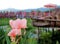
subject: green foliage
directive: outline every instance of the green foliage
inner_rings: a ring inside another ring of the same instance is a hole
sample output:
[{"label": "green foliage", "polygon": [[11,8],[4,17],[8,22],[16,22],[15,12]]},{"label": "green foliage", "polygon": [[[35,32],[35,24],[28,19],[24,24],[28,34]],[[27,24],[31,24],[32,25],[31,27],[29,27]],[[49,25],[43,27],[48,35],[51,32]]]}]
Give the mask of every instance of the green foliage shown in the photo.
[{"label": "green foliage", "polygon": [[[0,26],[8,26],[6,27],[1,27],[0,30],[0,44],[17,44],[15,42],[11,42],[9,37],[7,35],[11,28],[10,29],[9,22],[10,18],[1,18],[0,21]],[[23,37],[19,40],[19,44],[37,44],[37,38],[29,38],[27,37],[31,34],[29,33],[34,33],[35,29],[36,29],[38,28],[34,27],[33,28],[32,21],[29,17],[27,20],[28,24],[27,22],[26,34],[22,36]],[[41,38],[40,44],[51,44],[51,34],[52,36],[51,32],[42,32],[45,31],[42,29],[44,28],[40,29],[43,30],[41,33],[40,34],[40,40]]]},{"label": "green foliage", "polygon": [[37,44],[37,40],[34,38],[29,38],[28,40],[28,44]]},{"label": "green foliage", "polygon": [[10,44],[10,40],[8,36],[7,35],[7,31],[5,29],[5,32],[3,28],[0,28],[0,43],[2,44],[6,44],[4,43],[9,44]]},{"label": "green foliage", "polygon": [[16,42],[11,42],[11,44],[16,44]]},{"label": "green foliage", "polygon": [[14,18],[0,18],[0,26],[4,25],[2,26],[7,25],[9,24],[9,20],[12,19],[16,19]]},{"label": "green foliage", "polygon": [[4,33],[5,33],[3,29],[0,29],[0,44],[3,44],[1,43],[5,44],[3,42],[5,42],[5,38],[3,37],[5,37]]},{"label": "green foliage", "polygon": [[9,19],[11,18],[0,18],[0,26],[4,25],[8,25],[9,23]]},{"label": "green foliage", "polygon": [[41,42],[40,40],[41,44],[51,44],[52,40],[51,42],[52,33],[50,32],[42,32],[40,38],[41,38]]},{"label": "green foliage", "polygon": [[51,32],[46,32],[48,33],[44,32],[40,34],[42,35],[40,36],[42,39],[46,39],[51,37],[52,36]]},{"label": "green foliage", "polygon": [[27,20],[27,24],[28,28],[26,30],[30,31],[35,29],[35,27],[33,27],[32,22],[32,21],[29,17]]}]

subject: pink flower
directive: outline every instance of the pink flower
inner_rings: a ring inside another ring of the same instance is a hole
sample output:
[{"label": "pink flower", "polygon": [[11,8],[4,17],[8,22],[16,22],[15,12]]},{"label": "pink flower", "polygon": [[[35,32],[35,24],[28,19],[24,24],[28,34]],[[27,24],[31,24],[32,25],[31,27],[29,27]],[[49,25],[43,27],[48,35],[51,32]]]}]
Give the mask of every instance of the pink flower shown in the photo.
[{"label": "pink flower", "polygon": [[15,20],[10,20],[9,23],[12,29],[8,34],[8,36],[15,37],[17,35],[21,35],[21,28],[27,28],[27,20],[25,19],[17,19]]},{"label": "pink flower", "polygon": [[21,28],[27,28],[27,20],[26,19],[22,19],[21,22]]},{"label": "pink flower", "polygon": [[16,35],[21,35],[21,29],[12,29],[8,34],[8,36],[12,37],[16,37]]},{"label": "pink flower", "polygon": [[11,27],[14,29],[16,29],[27,28],[27,21],[24,17],[24,19],[22,19],[10,20],[10,22],[9,22]]},{"label": "pink flower", "polygon": [[21,29],[21,19],[17,19],[15,20],[16,24],[16,28],[18,29]]},{"label": "pink flower", "polygon": [[10,20],[9,23],[12,29],[20,29],[21,28],[20,24],[21,26],[21,20],[19,19],[15,20]]}]

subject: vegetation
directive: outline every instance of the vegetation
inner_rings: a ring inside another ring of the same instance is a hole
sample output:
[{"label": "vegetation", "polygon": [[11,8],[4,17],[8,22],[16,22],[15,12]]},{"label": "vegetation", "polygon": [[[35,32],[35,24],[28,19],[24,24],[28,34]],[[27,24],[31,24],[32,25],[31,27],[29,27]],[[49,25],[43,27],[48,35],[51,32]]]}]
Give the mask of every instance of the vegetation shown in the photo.
[{"label": "vegetation", "polygon": [[[28,22],[27,26],[29,27],[25,30],[27,31],[25,35],[24,34],[20,40],[19,39],[19,44],[37,44],[38,40],[37,36],[38,38],[38,35],[36,31],[34,31],[38,28],[34,27],[33,27],[32,23],[31,25],[32,21],[29,17],[27,20]],[[7,35],[7,34],[10,30],[11,29],[9,25],[9,20],[12,18],[0,18],[0,44],[11,44],[11,40],[10,39]],[[40,33],[40,40],[41,38],[40,44],[51,44],[52,40],[51,42],[51,34],[52,36],[51,31],[46,32],[46,31],[42,29],[44,28],[40,28],[41,32]],[[42,32],[42,30],[43,30],[43,31]],[[13,44],[13,43],[12,42],[12,44]]]}]

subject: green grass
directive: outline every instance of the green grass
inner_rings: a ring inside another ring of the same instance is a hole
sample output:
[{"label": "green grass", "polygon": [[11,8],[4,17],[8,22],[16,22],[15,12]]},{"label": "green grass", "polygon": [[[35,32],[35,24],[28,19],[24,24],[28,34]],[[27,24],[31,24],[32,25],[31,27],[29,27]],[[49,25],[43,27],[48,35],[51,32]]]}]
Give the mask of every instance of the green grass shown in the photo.
[{"label": "green grass", "polygon": [[7,25],[9,25],[9,20],[12,19],[16,19],[14,18],[0,18],[0,26]]},{"label": "green grass", "polygon": [[0,18],[0,26],[4,25],[8,25],[9,23],[10,18]]}]

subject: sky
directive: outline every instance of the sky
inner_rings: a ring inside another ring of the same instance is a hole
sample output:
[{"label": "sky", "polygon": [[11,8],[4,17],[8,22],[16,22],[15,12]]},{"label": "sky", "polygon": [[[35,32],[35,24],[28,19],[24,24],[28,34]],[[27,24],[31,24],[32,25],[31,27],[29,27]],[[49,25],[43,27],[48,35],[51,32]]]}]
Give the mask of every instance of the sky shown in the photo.
[{"label": "sky", "polygon": [[27,9],[32,9],[36,8],[45,7],[43,6],[50,3],[60,5],[60,1],[58,0],[0,0],[0,10],[9,8],[13,8],[22,10]]}]

